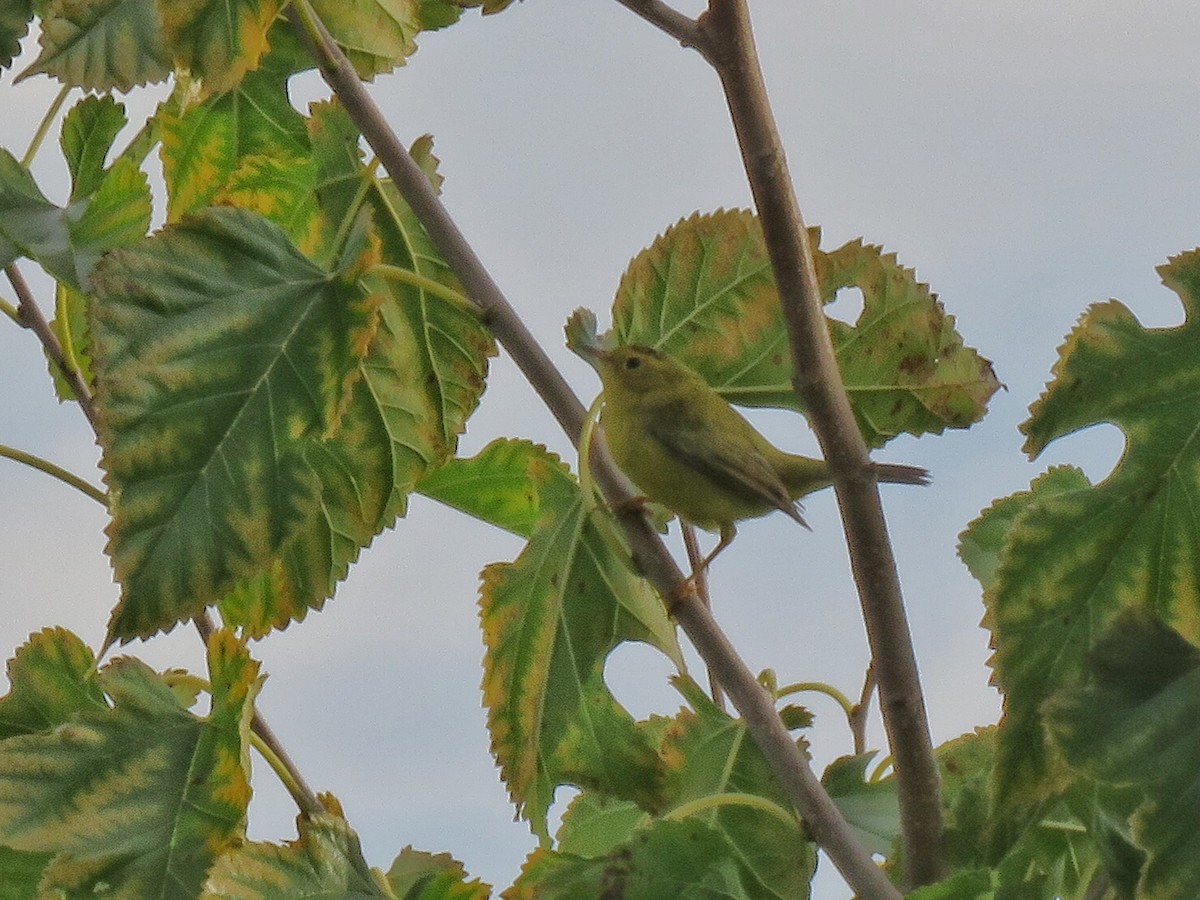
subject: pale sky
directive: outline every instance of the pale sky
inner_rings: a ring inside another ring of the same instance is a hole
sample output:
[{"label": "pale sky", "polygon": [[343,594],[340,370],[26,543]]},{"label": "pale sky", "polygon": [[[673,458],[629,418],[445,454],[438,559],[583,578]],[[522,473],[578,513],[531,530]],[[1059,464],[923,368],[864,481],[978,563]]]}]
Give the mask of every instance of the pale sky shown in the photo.
[{"label": "pale sky", "polygon": [[[1051,463],[1078,462],[1095,481],[1106,476],[1122,450],[1120,433],[1106,425],[1060,441],[1033,465],[1024,459],[1017,427],[1043,386],[1065,334],[1090,302],[1119,297],[1149,326],[1176,324],[1182,311],[1153,268],[1200,241],[1200,81],[1194,62],[1200,27],[1192,2],[989,3],[754,0],[752,7],[764,68],[806,220],[823,226],[826,249],[858,236],[894,252],[937,292],[968,342],[992,360],[1008,391],[997,394],[985,422],[968,431],[891,443],[877,458],[928,466],[935,482],[927,489],[888,488],[885,495],[937,743],[998,718],[999,698],[990,687],[979,589],[954,554],[957,533],[992,499],[1016,491]],[[594,308],[604,326],[615,286],[630,257],[672,223],[696,210],[748,205],[749,196],[715,77],[700,60],[610,0],[529,0],[504,13],[425,36],[407,67],[377,81],[374,93],[405,142],[431,131],[445,178],[444,199],[495,278],[587,402],[599,390],[592,371],[563,348],[562,323],[576,305]],[[385,868],[403,845],[450,853],[498,890],[510,884],[534,840],[513,814],[490,756],[479,692],[481,645],[476,615],[478,571],[520,552],[517,540],[416,497],[407,520],[376,540],[326,609],[252,647],[269,676],[259,704],[310,782],[339,796],[372,864]],[[807,502],[810,535],[780,515],[747,524],[711,573],[716,614],[753,670],[774,666],[783,681],[822,680],[857,693],[867,656],[832,497]],[[0,648],[7,657],[34,630],[61,623],[97,647],[116,593],[103,549],[104,514],[94,502],[41,475],[0,459]],[[0,441],[38,453],[98,481],[97,450],[78,408],[56,404],[35,340],[0,320]],[[498,435],[532,438],[573,459],[569,444],[503,355],[461,446],[469,455]],[[625,646],[611,658],[607,676],[618,698],[636,715],[674,712],[680,701],[664,682],[670,666],[646,648]],[[3,145],[20,156],[55,86],[41,77],[14,87],[8,75],[0,84]],[[294,809],[265,766],[256,762],[250,835],[277,840],[292,838]],[[184,630],[125,648],[157,666],[202,667],[199,638]],[[810,736],[818,768],[849,749],[846,729],[831,702],[809,698],[819,723]],[[815,446],[800,418],[781,413],[762,419],[777,443],[802,452]],[[827,864],[815,891],[818,900],[848,895]],[[61,165],[36,169],[50,196],[62,200]],[[319,94],[311,74],[294,87],[301,106]],[[47,309],[51,300],[45,279],[33,280]]]}]

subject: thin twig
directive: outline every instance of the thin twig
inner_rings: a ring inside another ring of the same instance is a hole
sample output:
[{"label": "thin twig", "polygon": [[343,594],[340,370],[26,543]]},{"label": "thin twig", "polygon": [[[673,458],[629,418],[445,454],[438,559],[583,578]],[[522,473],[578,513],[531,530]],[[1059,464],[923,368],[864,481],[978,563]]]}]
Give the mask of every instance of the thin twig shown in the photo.
[{"label": "thin twig", "polygon": [[31,329],[40,341],[51,359],[69,384],[85,415],[94,430],[97,424],[90,391],[78,369],[70,363],[57,337],[38,306],[28,285],[17,266],[14,262],[5,268],[5,272],[17,296],[21,323]]},{"label": "thin twig", "polygon": [[[707,568],[703,565],[704,555],[699,545],[695,527],[679,519],[686,552],[692,574],[692,582],[701,602],[711,610],[711,596],[708,589],[708,581]],[[707,672],[711,697],[715,705],[722,711],[726,710],[725,695],[713,670]]]},{"label": "thin twig", "polygon": [[[572,440],[578,441],[584,417],[583,406],[512,308],[455,225],[423,173],[394,134],[349,63],[304,0],[288,6],[287,15],[318,61],[322,74],[473,301],[478,304],[498,341],[509,353]],[[693,591],[673,608],[676,618],[704,661],[716,674],[809,831],[860,896],[870,898],[899,898],[897,891],[862,846],[822,786],[777,714],[772,697],[754,678]],[[618,473],[599,441],[593,451],[593,473],[627,531],[635,565],[663,596],[670,596],[685,578],[657,535],[632,504],[628,480]]]},{"label": "thin twig", "polygon": [[859,701],[850,711],[848,717],[854,741],[855,755],[862,755],[866,750],[866,732],[871,698],[876,686],[876,681],[874,673],[874,662],[868,665],[864,678],[864,682]]},{"label": "thin twig", "polygon": [[833,479],[881,695],[881,710],[896,765],[902,815],[906,883],[913,887],[936,881],[942,872],[941,853],[942,819],[938,776],[909,628],[874,472],[840,375],[826,323],[811,250],[760,69],[745,0],[712,0],[701,19],[707,56],[721,79],[777,282],[794,362],[794,386],[804,401]]}]

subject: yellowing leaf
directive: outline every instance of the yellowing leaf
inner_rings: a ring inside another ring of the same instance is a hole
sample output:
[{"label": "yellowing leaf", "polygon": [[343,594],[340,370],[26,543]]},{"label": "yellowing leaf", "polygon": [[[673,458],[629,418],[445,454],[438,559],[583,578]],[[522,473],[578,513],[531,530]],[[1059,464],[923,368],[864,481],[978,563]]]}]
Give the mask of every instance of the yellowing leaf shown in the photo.
[{"label": "yellowing leaf", "polygon": [[305,454],[322,436],[336,429],[376,322],[375,299],[336,272],[325,272],[298,253],[278,228],[246,212],[216,208],[169,227],[140,245],[112,253],[96,273],[91,330],[102,460],[113,502],[108,547],[123,594],[110,623],[110,639],[127,639],[165,629],[220,600],[241,580],[262,573],[283,546],[316,512],[320,493]]},{"label": "yellowing leaf", "polygon": [[205,93],[220,93],[233,87],[247,71],[256,67],[267,46],[267,34],[282,6],[280,0],[205,0],[201,2],[182,2],[178,0],[166,0],[160,4],[166,38],[177,62],[202,81]]},{"label": "yellowing leaf", "polygon": [[[248,160],[270,160],[273,164],[297,166],[293,179],[304,173],[311,150],[304,120],[288,100],[287,85],[289,77],[308,63],[289,27],[270,31],[271,51],[264,56],[259,67],[238,80],[230,91],[184,107],[182,90],[158,112],[162,138],[161,155],[168,194],[168,221],[173,221],[194,210],[213,202],[223,190],[237,190],[246,188]],[[267,214],[266,203],[260,199],[251,206]]]},{"label": "yellowing leaf", "polygon": [[41,20],[41,55],[20,77],[41,73],[53,75],[65,84],[96,91],[118,90],[129,91],[132,87],[165,79],[171,70],[171,60],[163,40],[162,29],[155,0],[51,0]]},{"label": "yellowing leaf", "polygon": [[[306,525],[296,529],[266,571],[239,585],[221,604],[223,618],[256,636],[300,618],[332,592],[362,548],[407,509],[407,497],[417,480],[449,459],[485,385],[488,357],[496,351],[489,331],[470,310],[415,285],[383,279],[369,272],[363,280],[382,297],[378,328],[359,367],[360,374],[335,431],[305,449],[305,460],[320,491],[319,506]],[[314,183],[319,205],[323,253],[336,255],[354,223],[368,210],[373,213],[383,262],[418,274],[432,283],[458,285],[415,217],[388,182],[380,182],[361,164],[357,132],[339,106],[319,103],[311,119]]]},{"label": "yellowing leaf", "polygon": [[1200,250],[1177,256],[1159,270],[1165,283],[1181,296],[1187,320],[1175,328],[1144,329],[1123,305],[1115,301],[1092,306],[1062,346],[1052,381],[1023,426],[1028,452],[1037,453],[1054,439],[1097,422],[1113,422],[1125,432],[1127,448],[1113,474],[1098,485],[1034,500],[1010,527],[993,586],[985,593],[993,635],[995,679],[1005,694],[1005,713],[998,745],[997,789],[1006,802],[1033,805],[1060,789],[1066,775],[1046,744],[1042,707],[1050,692],[1081,677],[1089,650],[1122,611],[1135,606],[1150,610],[1191,642],[1200,646],[1200,524],[1194,499],[1200,491],[1200,450],[1194,437],[1200,425],[1200,412],[1192,398],[1200,387],[1200,316]]},{"label": "yellowing leaf", "polygon": [[415,37],[421,26],[418,0],[313,0],[313,7],[362,79],[371,80],[375,75],[391,71],[416,50]]},{"label": "yellowing leaf", "polygon": [[105,891],[119,897],[195,897],[213,860],[241,837],[249,794],[245,761],[251,705],[260,683],[257,665],[227,631],[215,632],[208,647],[213,703],[210,715],[201,719],[181,709],[169,686],[145,665],[128,657],[112,661],[99,675],[98,683],[112,699],[112,706],[89,706],[55,729],[0,741],[0,843],[21,851],[57,853],[44,875],[40,888],[48,894],[87,896]]},{"label": "yellowing leaf", "polygon": [[[757,219],[746,210],[720,211],[707,215],[696,214],[675,224],[632,260],[619,285],[612,312],[614,339],[619,344],[644,344],[663,349],[701,373],[729,401],[743,405],[803,408],[791,384],[791,359],[773,275]],[[963,344],[951,318],[913,272],[898,265],[894,256],[857,241],[830,252],[818,250],[819,231],[810,231],[823,298],[829,303],[840,289],[857,286],[864,295],[864,310],[853,325],[830,318],[829,327],[840,367],[860,429],[871,446],[880,446],[900,433],[940,433],[947,427],[967,427],[983,416],[988,398],[999,386],[988,362]]]},{"label": "yellowing leaf", "polygon": [[491,565],[484,571],[480,606],[486,648],[483,686],[493,750],[518,811],[529,820],[535,833],[547,838],[546,813],[557,785],[565,783],[598,788],[653,809],[661,802],[661,772],[654,748],[609,691],[603,680],[604,657],[623,639],[647,639],[646,630],[619,605],[621,596],[649,592],[647,587],[609,547],[584,508],[578,486],[557,458],[543,451],[529,454],[527,472],[537,491],[540,517],[525,548],[515,562]]},{"label": "yellowing leaf", "polygon": [[343,818],[332,813],[297,817],[299,838],[283,846],[262,842],[248,842],[218,858],[199,896],[201,900],[259,900],[263,898],[312,897],[360,898],[385,896],[372,881],[354,866],[354,857],[362,858],[358,837]]}]

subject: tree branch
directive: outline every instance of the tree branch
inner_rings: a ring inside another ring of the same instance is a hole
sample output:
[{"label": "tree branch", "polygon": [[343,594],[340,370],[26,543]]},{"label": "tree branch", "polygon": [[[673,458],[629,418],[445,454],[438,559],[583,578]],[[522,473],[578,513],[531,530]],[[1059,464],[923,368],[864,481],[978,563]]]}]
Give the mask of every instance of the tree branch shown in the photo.
[{"label": "tree branch", "polygon": [[[577,444],[584,419],[584,408],[475,255],[422,172],[386,122],[350,64],[322,24],[303,1],[289,6],[286,13],[319,64],[323,75],[401,193],[484,316],[496,336],[572,440]],[[814,839],[824,848],[853,889],[864,898],[899,898],[899,894],[862,846],[828,796],[778,716],[772,698],[743,663],[693,590],[672,612],[706,664],[716,674]],[[671,596],[683,580],[683,574],[645,518],[629,501],[633,495],[627,479],[616,469],[601,442],[593,444],[592,471],[629,536],[635,565],[663,596]],[[666,8],[656,3],[633,3],[634,7]]]},{"label": "tree branch", "polygon": [[683,47],[697,49],[702,55],[707,56],[706,49],[703,43],[704,35],[697,21],[676,10],[659,0],[616,0],[622,5],[671,36],[677,39]]},{"label": "tree branch", "polygon": [[810,247],[762,77],[745,0],[712,0],[699,22],[706,35],[702,42],[722,82],[778,286],[794,362],[794,386],[804,401],[833,478],[880,691],[880,703],[899,782],[907,884],[918,887],[940,877],[942,823],[938,773],[895,562],[875,478],[864,441],[852,413],[830,340]]},{"label": "tree branch", "polygon": [[17,296],[19,317],[22,324],[32,330],[42,344],[47,354],[69,384],[94,431],[96,427],[96,419],[90,391],[78,369],[69,361],[58,339],[38,306],[30,288],[14,262],[5,268],[5,272]]}]

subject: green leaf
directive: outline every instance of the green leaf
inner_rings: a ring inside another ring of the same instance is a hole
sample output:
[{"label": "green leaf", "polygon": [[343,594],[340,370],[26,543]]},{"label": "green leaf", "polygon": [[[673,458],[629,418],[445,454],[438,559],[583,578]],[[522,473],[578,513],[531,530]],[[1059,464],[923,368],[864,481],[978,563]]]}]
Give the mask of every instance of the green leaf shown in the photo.
[{"label": "green leaf", "polygon": [[5,267],[23,255],[33,259],[55,278],[76,287],[84,285],[93,267],[107,247],[87,244],[76,240],[74,231],[85,204],[80,202],[73,203],[65,209],[55,206],[43,195],[30,174],[8,151],[0,149],[0,267]]},{"label": "green leaf", "polygon": [[385,73],[400,65],[416,50],[415,37],[421,27],[420,0],[313,0],[312,6],[362,78],[369,81],[377,74]]},{"label": "green leaf", "polygon": [[581,857],[592,858],[606,855],[619,845],[627,842],[648,818],[647,814],[632,801],[614,799],[596,791],[581,791],[571,801],[563,815],[560,827],[555,837],[560,852]]},{"label": "green leaf", "polygon": [[945,879],[934,884],[928,885],[906,894],[906,900],[994,900],[998,897],[994,873],[986,870],[968,870],[956,872]]},{"label": "green leaf", "polygon": [[463,865],[448,854],[432,854],[405,847],[395,859],[386,875],[387,881],[396,897],[406,900],[486,900],[491,896],[489,886],[476,879],[468,880]]},{"label": "green leaf", "polygon": [[[168,195],[168,222],[213,202],[224,191],[244,187],[246,160],[268,160],[303,171],[312,152],[304,117],[290,104],[286,84],[292,74],[312,65],[286,22],[270,31],[271,50],[262,59],[259,68],[244,75],[231,90],[197,104],[184,106],[185,87],[177,87],[175,98],[158,112],[162,137],[161,154]],[[252,207],[268,215],[261,198]]]},{"label": "green leaf", "polygon": [[457,3],[446,0],[420,0],[419,7],[420,25],[421,31],[430,31],[439,29],[456,23],[462,15],[463,7]]},{"label": "green leaf", "polygon": [[557,785],[567,783],[596,788],[653,809],[661,803],[661,770],[654,748],[603,683],[605,656],[622,640],[648,638],[645,628],[625,611],[618,598],[637,593],[649,596],[649,589],[611,549],[584,507],[577,483],[555,456],[531,447],[527,472],[537,491],[540,516],[528,543],[515,563],[493,564],[484,570],[480,605],[486,650],[483,686],[493,751],[519,813],[529,820],[535,833],[547,839],[546,813]]},{"label": "green leaf", "polygon": [[955,869],[992,864],[993,826],[999,830],[1003,824],[995,820],[990,801],[990,783],[994,762],[997,730],[994,725],[961,736],[943,744],[936,749],[942,788],[945,857],[948,866]]},{"label": "green leaf", "polygon": [[160,2],[164,34],[177,64],[186,68],[203,83],[203,90],[207,94],[224,92],[236,85],[247,71],[256,68],[260,58],[267,48],[267,33],[277,17],[282,6],[280,0],[204,0],[200,2]]},{"label": "green leaf", "polygon": [[[668,798],[676,816],[685,803],[697,807],[687,821],[698,820],[720,833],[737,859],[738,880],[753,896],[778,897],[807,897],[808,884],[816,867],[816,849],[805,836],[762,753],[750,738],[744,723],[715,706],[693,682],[676,677],[675,682],[693,708],[681,710],[665,730],[659,753],[668,764]],[[777,809],[774,814],[748,802],[736,802],[739,795],[769,801]]]},{"label": "green leaf", "polygon": [[877,753],[871,753],[841,757],[830,764],[822,775],[821,782],[867,852],[888,856],[893,853],[900,836],[900,814],[896,780],[891,777],[877,781],[867,781],[865,770]]},{"label": "green leaf", "polygon": [[91,328],[102,461],[113,500],[108,549],[123,593],[110,623],[110,640],[147,636],[187,618],[221,599],[240,581],[262,573],[293,534],[316,516],[320,495],[307,456],[324,436],[336,431],[376,322],[375,299],[356,284],[360,261],[351,259],[327,273],[301,255],[278,228],[246,212],[217,208],[170,226],[136,247],[113,252],[96,272]]},{"label": "green leaf", "polygon": [[300,250],[310,256],[316,256],[322,249],[320,206],[315,191],[317,166],[311,157],[299,158],[253,155],[243,157],[229,174],[224,184],[213,196],[214,204],[234,206],[256,212],[282,227]]},{"label": "green leaf", "polygon": [[41,20],[41,54],[19,78],[44,73],[56,77],[65,84],[99,92],[115,89],[126,92],[135,86],[165,79],[171,73],[171,59],[164,43],[156,0],[51,0]]},{"label": "green leaf", "polygon": [[994,587],[996,574],[1010,529],[1019,516],[1035,501],[1067,492],[1089,488],[1091,483],[1079,468],[1072,466],[1054,466],[1033,480],[1029,489],[997,500],[968,525],[959,536],[958,555],[985,590]]},{"label": "green leaf", "polygon": [[0,68],[8,68],[19,54],[21,42],[27,34],[34,13],[32,0],[11,0],[0,6]]},{"label": "green leaf", "polygon": [[53,853],[24,853],[0,845],[0,900],[28,900],[37,896],[37,889],[47,865],[53,857]]},{"label": "green leaf", "polygon": [[[368,275],[364,280],[382,299],[380,321],[335,434],[307,449],[305,457],[322,496],[317,514],[282,547],[270,570],[241,585],[220,603],[223,617],[257,635],[302,617],[308,608],[328,596],[363,547],[407,509],[407,498],[418,479],[450,457],[483,389],[488,357],[496,351],[490,334],[473,313],[417,287]],[[357,132],[342,109],[332,104],[318,104],[310,122],[316,185],[322,216],[319,227],[326,253],[335,254],[366,209],[374,215],[383,261],[416,272],[432,282],[456,284],[413,215],[387,182],[380,183],[361,165]]]},{"label": "green leaf", "polygon": [[228,631],[218,631],[208,645],[213,711],[200,719],[180,708],[168,686],[141,662],[128,658],[115,659],[100,674],[100,683],[113,701],[112,708],[82,710],[69,722],[47,732],[10,738],[0,743],[0,843],[25,852],[58,853],[43,877],[42,891],[78,897],[105,890],[117,897],[195,898],[213,859],[240,839],[250,793],[246,767],[246,749],[253,698],[260,684],[257,665]]},{"label": "green leaf", "polygon": [[105,161],[117,134],[126,124],[125,107],[110,96],[91,96],[83,98],[72,108],[63,121],[60,143],[72,180],[71,200],[75,200],[92,195],[100,185],[105,173]]},{"label": "green leaf", "polygon": [[1054,370],[1054,378],[1022,427],[1028,437],[1026,450],[1036,454],[1052,440],[1093,423],[1112,422],[1124,431],[1128,447],[1113,474],[1096,486],[1035,501],[1012,525],[993,588],[985,593],[996,651],[993,662],[997,682],[1006,695],[997,766],[997,790],[1005,801],[1034,806],[1061,788],[1065,774],[1047,748],[1041,707],[1048,695],[1082,677],[1087,653],[1124,608],[1144,605],[1194,644],[1200,644],[1200,532],[1192,499],[1200,490],[1200,450],[1193,437],[1200,424],[1200,412],[1189,398],[1200,386],[1200,343],[1195,309],[1200,290],[1200,250],[1178,256],[1160,270],[1165,282],[1179,294],[1188,317],[1182,326],[1159,329],[1144,329],[1124,306],[1114,300],[1091,308],[1067,339]]},{"label": "green leaf", "polygon": [[350,900],[388,896],[380,886],[360,873],[353,860],[362,856],[358,836],[341,816],[322,813],[297,817],[299,838],[282,846],[264,842],[247,842],[220,857],[212,868],[199,900],[262,900],[266,898],[324,898]]},{"label": "green leaf", "polygon": [[62,628],[47,628],[35,634],[17,650],[6,666],[12,690],[0,700],[0,739],[47,732],[66,723],[81,711],[106,709],[102,692],[95,680],[95,655],[77,636]]},{"label": "green leaf", "polygon": [[538,474],[532,463],[547,453],[544,447],[527,442],[501,438],[492,441],[474,457],[453,459],[424,477],[417,485],[417,490],[422,494],[519,536],[530,538],[541,516],[538,492]]},{"label": "green leaf", "polygon": [[1200,834],[1194,824],[1200,793],[1195,748],[1200,741],[1200,650],[1142,608],[1133,607],[1116,618],[1089,656],[1087,686],[1061,689],[1045,705],[1046,722],[1054,741],[1071,764],[1098,781],[1137,788],[1145,799],[1132,818],[1132,840],[1148,854],[1136,896],[1180,900],[1200,896]]},{"label": "green leaf", "polygon": [[607,855],[592,859],[542,850],[535,851],[526,862],[520,876],[504,896],[510,900],[578,900],[582,898],[618,897],[624,900],[662,900],[666,898],[721,898],[725,900],[780,900],[780,896],[807,897],[807,892],[788,895],[772,894],[742,883],[736,850],[715,830],[695,820],[680,822],[659,820]]},{"label": "green leaf", "polygon": [[[699,372],[729,401],[743,405],[803,408],[791,385],[791,361],[776,286],[757,218],[746,210],[722,211],[707,215],[696,214],[675,224],[632,260],[618,288],[612,312],[615,343],[652,345],[669,353]],[[810,232],[823,297],[828,303],[840,289],[852,286],[862,289],[865,308],[854,326],[830,319],[831,336],[855,414],[869,445],[878,447],[900,433],[940,433],[947,427],[967,427],[983,416],[986,401],[999,386],[988,362],[963,344],[952,323],[928,288],[878,248],[854,242],[828,253],[818,250],[819,231]]]}]

